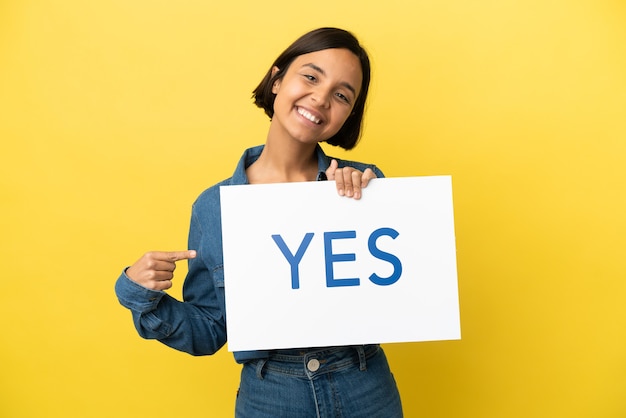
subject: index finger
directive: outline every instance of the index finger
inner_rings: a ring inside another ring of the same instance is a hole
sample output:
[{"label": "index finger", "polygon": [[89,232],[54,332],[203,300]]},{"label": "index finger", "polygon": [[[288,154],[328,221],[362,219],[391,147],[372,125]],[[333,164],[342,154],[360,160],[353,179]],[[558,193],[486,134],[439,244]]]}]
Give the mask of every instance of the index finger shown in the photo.
[{"label": "index finger", "polygon": [[164,252],[160,254],[163,260],[174,262],[182,260],[191,259],[196,257],[196,250],[188,250],[186,251],[182,251]]}]

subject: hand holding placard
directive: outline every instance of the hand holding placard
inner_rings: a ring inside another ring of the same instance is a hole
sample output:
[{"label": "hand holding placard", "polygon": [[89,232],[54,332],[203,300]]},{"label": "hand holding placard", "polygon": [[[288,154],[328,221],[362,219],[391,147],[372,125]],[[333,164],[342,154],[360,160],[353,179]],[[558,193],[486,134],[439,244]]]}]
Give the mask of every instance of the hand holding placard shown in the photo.
[{"label": "hand holding placard", "polygon": [[337,190],[340,196],[352,197],[356,200],[360,199],[362,195],[362,188],[365,188],[368,184],[370,180],[376,178],[376,174],[369,168],[362,172],[352,167],[347,166],[339,169],[337,160],[333,159],[325,173],[328,180],[335,181]]}]

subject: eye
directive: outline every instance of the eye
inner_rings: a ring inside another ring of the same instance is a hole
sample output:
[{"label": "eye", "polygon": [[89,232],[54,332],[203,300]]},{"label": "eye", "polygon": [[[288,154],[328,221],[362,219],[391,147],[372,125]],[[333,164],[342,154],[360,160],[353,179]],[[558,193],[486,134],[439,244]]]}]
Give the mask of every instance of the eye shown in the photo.
[{"label": "eye", "polygon": [[337,97],[344,102],[349,104],[350,102],[349,98],[347,97],[343,94],[337,91],[336,96]]},{"label": "eye", "polygon": [[309,81],[313,82],[317,81],[317,78],[315,76],[308,74],[303,74],[303,78],[304,77]]}]

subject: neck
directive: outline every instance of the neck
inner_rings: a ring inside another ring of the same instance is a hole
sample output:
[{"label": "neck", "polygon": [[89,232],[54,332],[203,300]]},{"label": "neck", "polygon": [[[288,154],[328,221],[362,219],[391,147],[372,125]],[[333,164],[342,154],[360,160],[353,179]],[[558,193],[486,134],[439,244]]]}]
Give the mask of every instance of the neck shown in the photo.
[{"label": "neck", "polygon": [[288,143],[278,143],[268,137],[266,144],[260,156],[246,171],[250,183],[271,183],[286,182],[309,181],[315,180],[318,169],[318,164],[315,150],[317,144],[304,144],[291,141]]}]

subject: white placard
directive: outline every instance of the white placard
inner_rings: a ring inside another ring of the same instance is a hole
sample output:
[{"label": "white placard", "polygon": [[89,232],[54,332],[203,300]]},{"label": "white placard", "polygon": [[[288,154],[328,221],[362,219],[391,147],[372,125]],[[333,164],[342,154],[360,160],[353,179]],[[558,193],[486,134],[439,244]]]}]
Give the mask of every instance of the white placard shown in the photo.
[{"label": "white placard", "polygon": [[334,181],[230,186],[221,187],[221,199],[228,347],[230,351],[460,339],[460,328],[451,176],[376,179],[371,181],[360,200],[338,196]]}]

